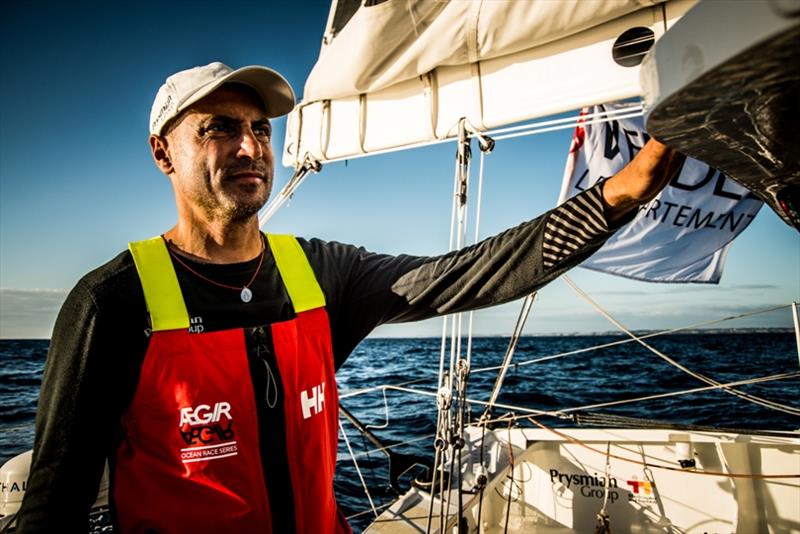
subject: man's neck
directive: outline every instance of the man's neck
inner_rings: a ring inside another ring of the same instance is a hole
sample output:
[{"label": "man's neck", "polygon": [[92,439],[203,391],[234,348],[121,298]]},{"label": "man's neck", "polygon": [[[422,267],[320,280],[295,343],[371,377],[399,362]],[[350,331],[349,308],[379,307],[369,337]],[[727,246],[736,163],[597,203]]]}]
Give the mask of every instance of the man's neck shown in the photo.
[{"label": "man's neck", "polygon": [[174,246],[187,255],[206,262],[223,264],[248,261],[258,256],[264,245],[258,225],[256,216],[243,223],[217,223],[195,224],[185,221],[179,221],[177,225],[165,233],[164,237]]}]

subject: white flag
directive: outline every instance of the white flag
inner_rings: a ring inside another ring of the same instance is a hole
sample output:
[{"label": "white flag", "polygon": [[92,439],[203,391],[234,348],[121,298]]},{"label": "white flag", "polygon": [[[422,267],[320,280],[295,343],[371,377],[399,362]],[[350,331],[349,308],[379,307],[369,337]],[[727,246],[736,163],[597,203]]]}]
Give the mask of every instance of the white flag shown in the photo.
[{"label": "white flag", "polygon": [[[701,162],[688,158],[679,175],[649,204],[641,206],[635,218],[610,238],[602,248],[581,265],[587,268],[645,281],[719,283],[727,252],[732,240],[747,227],[763,203],[745,188]],[[578,124],[568,158],[559,203],[591,186],[601,179],[611,177],[628,163],[649,138],[644,131],[642,118],[617,120],[598,124]],[[582,115],[604,111],[614,107],[608,105],[584,108]]]}]

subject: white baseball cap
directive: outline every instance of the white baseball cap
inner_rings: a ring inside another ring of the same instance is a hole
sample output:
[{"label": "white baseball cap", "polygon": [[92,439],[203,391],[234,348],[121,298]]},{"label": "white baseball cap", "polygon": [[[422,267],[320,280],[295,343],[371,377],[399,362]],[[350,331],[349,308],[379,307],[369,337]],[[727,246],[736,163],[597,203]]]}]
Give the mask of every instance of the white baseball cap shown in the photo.
[{"label": "white baseball cap", "polygon": [[234,82],[244,84],[254,89],[263,100],[268,117],[277,117],[287,114],[293,109],[295,102],[295,95],[287,80],[274,70],[260,66],[248,66],[235,70],[220,62],[212,62],[207,65],[195,67],[172,74],[160,88],[153,103],[150,116],[150,134],[161,135],[165,125],[188,107],[219,88],[222,84]]}]

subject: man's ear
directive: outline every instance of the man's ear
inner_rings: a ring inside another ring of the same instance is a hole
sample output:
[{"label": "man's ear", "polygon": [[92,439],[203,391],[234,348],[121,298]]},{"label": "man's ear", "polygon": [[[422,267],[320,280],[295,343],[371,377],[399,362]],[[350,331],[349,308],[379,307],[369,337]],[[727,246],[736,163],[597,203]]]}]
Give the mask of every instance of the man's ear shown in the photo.
[{"label": "man's ear", "polygon": [[171,175],[174,171],[174,167],[169,156],[167,138],[153,134],[149,138],[149,142],[153,158],[157,166],[165,175]]}]

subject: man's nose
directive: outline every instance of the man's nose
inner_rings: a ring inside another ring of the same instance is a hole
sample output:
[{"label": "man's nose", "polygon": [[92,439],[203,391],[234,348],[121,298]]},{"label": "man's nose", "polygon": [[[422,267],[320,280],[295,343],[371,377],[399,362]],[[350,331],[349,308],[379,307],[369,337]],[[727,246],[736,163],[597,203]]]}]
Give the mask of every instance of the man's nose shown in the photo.
[{"label": "man's nose", "polygon": [[245,128],[240,139],[240,145],[238,155],[240,157],[247,157],[254,160],[258,160],[262,158],[264,154],[264,149],[260,141],[251,128]]}]

